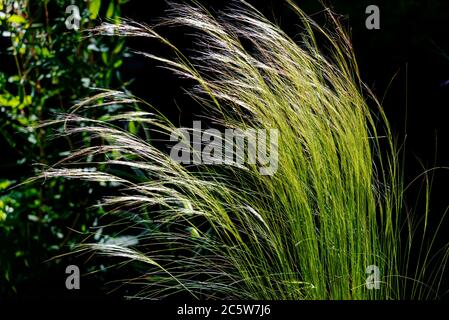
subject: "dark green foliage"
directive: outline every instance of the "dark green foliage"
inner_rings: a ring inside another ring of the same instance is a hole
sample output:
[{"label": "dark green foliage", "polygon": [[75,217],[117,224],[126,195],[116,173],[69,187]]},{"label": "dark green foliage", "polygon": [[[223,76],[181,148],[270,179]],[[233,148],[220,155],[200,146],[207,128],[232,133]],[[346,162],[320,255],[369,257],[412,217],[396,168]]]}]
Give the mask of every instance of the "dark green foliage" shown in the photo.
[{"label": "dark green foliage", "polygon": [[84,29],[94,26],[97,18],[101,16],[118,22],[122,0],[71,1],[80,8],[80,30],[69,30],[64,23],[70,14],[65,12],[69,2],[58,0],[36,1],[18,0],[20,1],[0,0],[0,220],[0,299],[16,293],[22,294],[20,287],[31,278],[45,278],[50,271],[44,261],[67,251],[69,247],[80,241],[101,213],[98,209],[86,211],[86,207],[92,204],[88,195],[98,191],[98,187],[60,179],[45,184],[39,183],[13,188],[38,172],[36,164],[54,163],[64,155],[64,151],[73,150],[81,145],[89,145],[90,141],[82,136],[75,139],[54,139],[55,128],[35,128],[40,122],[55,118],[55,114],[68,112],[77,99],[92,94],[91,87],[125,89],[119,72],[124,56],[124,40],[109,38],[85,38]]}]

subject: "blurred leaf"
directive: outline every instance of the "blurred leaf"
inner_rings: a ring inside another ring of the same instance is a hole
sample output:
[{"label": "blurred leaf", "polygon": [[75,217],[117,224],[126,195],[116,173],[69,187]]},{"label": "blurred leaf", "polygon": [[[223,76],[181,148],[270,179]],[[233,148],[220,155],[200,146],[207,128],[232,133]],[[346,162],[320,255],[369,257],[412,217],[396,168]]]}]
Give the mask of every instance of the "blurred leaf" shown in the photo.
[{"label": "blurred leaf", "polygon": [[125,43],[125,41],[123,40],[121,40],[114,49],[113,52],[115,54],[117,54],[121,52]]},{"label": "blurred leaf", "polygon": [[109,56],[107,52],[102,52],[101,56],[103,61],[105,64],[106,65],[110,64],[109,63]]},{"label": "blurred leaf", "polygon": [[5,221],[7,216],[5,212],[1,209],[0,210],[0,222]]},{"label": "blurred leaf", "polygon": [[0,95],[0,106],[12,107],[14,108],[20,104],[20,99],[19,101],[18,97],[13,96],[6,94],[2,94],[4,95]]},{"label": "blurred leaf", "polygon": [[32,214],[28,215],[28,219],[31,221],[35,222],[39,221],[39,218],[35,215],[30,215]]},{"label": "blurred leaf", "polygon": [[0,182],[0,190],[4,190],[11,185],[11,181],[7,180],[3,180],[1,181]]},{"label": "blurred leaf", "polygon": [[129,129],[130,133],[135,134],[137,134],[137,130],[138,132],[136,125],[134,121],[130,121],[128,127],[128,131]]},{"label": "blurred leaf", "polygon": [[99,12],[101,5],[101,0],[91,0],[89,4],[90,19],[94,20],[95,19],[96,19],[99,13]]},{"label": "blurred leaf", "polygon": [[25,18],[21,16],[14,14],[10,16],[7,20],[11,23],[22,24],[27,22]]},{"label": "blurred leaf", "polygon": [[110,1],[109,5],[107,10],[106,17],[109,18],[113,17],[115,10],[115,6],[114,1]]},{"label": "blurred leaf", "polygon": [[114,68],[118,68],[123,64],[123,60],[119,59],[121,60],[117,60],[114,64],[113,66]]}]

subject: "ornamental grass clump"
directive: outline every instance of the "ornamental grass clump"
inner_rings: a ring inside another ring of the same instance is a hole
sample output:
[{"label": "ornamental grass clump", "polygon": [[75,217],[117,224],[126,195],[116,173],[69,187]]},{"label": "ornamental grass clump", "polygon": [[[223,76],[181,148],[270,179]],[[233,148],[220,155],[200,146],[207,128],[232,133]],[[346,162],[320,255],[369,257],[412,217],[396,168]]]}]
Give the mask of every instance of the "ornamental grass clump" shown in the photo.
[{"label": "ornamental grass clump", "polygon": [[[435,298],[441,271],[426,279],[425,260],[418,271],[406,270],[408,246],[414,234],[408,220],[402,217],[403,190],[397,150],[389,124],[379,103],[361,81],[350,41],[339,22],[328,12],[331,27],[324,30],[290,1],[301,22],[300,34],[293,39],[246,2],[236,1],[231,10],[214,15],[199,5],[174,5],[162,25],[186,27],[194,31],[196,50],[189,56],[157,32],[157,28],[127,20],[118,25],[106,23],[93,30],[94,35],[100,34],[150,38],[160,41],[173,51],[173,57],[160,57],[144,51],[140,53],[195,83],[189,93],[203,109],[210,126],[253,132],[260,129],[277,133],[276,145],[267,146],[267,152],[276,153],[277,167],[271,174],[262,174],[260,161],[235,165],[231,163],[185,165],[170,157],[170,136],[180,128],[147,102],[123,92],[105,90],[75,106],[72,112],[50,124],[64,124],[64,134],[89,136],[96,143],[75,153],[45,171],[43,177],[65,177],[99,182],[115,186],[100,204],[121,218],[122,235],[134,229],[135,242],[108,242],[85,244],[78,250],[92,249],[100,253],[143,264],[141,278],[129,280],[142,285],[135,298],[161,298],[183,292],[199,298],[272,299],[396,299],[408,297],[408,291],[420,298]],[[114,115],[93,118],[83,117],[83,110],[112,104],[123,106]],[[153,136],[164,137],[167,143],[154,142]],[[251,148],[243,156],[249,159]]]}]

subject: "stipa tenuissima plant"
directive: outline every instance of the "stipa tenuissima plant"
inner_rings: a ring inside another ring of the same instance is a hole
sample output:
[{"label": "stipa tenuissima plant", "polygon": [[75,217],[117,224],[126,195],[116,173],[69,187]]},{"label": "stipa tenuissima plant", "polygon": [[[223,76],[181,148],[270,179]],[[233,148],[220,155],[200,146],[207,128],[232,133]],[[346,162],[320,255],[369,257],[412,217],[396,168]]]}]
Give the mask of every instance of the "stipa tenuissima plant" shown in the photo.
[{"label": "stipa tenuissima plant", "polygon": [[[120,92],[105,91],[77,105],[72,113],[53,123],[65,123],[66,134],[84,133],[103,142],[98,145],[81,150],[46,171],[43,176],[76,178],[118,184],[119,194],[105,198],[103,203],[110,211],[128,215],[131,225],[140,227],[139,242],[132,245],[92,244],[88,248],[110,255],[146,264],[145,272],[138,281],[142,286],[137,298],[158,298],[184,291],[198,298],[289,299],[402,299],[406,291],[422,298],[435,297],[440,282],[441,270],[432,274],[431,282],[421,286],[425,276],[425,266],[415,272],[406,271],[407,248],[401,247],[401,230],[413,230],[402,226],[400,217],[403,189],[398,168],[398,157],[388,123],[378,102],[361,83],[354,55],[348,38],[331,14],[332,31],[322,29],[291,2],[302,23],[300,38],[294,40],[247,3],[238,1],[232,9],[215,17],[200,6],[175,5],[165,24],[186,26],[195,29],[198,49],[196,56],[189,58],[149,26],[130,21],[117,25],[105,24],[94,31],[99,34],[157,38],[173,50],[176,58],[170,59],[141,53],[199,84],[190,92],[218,127],[249,129],[278,129],[278,168],[274,175],[261,175],[258,165],[229,166],[225,165],[208,165],[184,166],[171,159],[167,149],[125,129],[123,123],[132,122],[167,138],[177,127],[148,103]],[[99,119],[84,118],[80,109],[110,104],[139,105],[138,109]],[[378,290],[366,288],[367,268],[374,265],[379,268]],[[375,110],[368,108],[366,97],[371,100]],[[83,165],[90,168],[96,163],[96,170],[83,170]],[[90,163],[82,162],[83,157],[90,157]],[[402,240],[413,237],[411,233]]]}]

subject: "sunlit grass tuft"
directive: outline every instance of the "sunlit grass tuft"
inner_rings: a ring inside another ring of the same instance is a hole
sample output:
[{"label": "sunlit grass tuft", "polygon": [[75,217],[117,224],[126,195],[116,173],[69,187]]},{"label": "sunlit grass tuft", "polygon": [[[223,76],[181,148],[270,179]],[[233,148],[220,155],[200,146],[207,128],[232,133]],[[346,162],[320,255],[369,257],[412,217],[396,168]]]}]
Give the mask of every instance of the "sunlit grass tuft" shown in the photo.
[{"label": "sunlit grass tuft", "polygon": [[[198,298],[291,299],[395,299],[408,297],[406,292],[414,292],[416,298],[435,298],[441,272],[428,279],[420,268],[412,281],[407,276],[407,243],[414,234],[412,226],[404,226],[402,217],[403,189],[397,151],[389,125],[381,106],[361,81],[350,42],[343,29],[329,12],[330,30],[321,28],[292,3],[301,23],[301,34],[294,40],[249,5],[239,0],[232,9],[216,18],[200,6],[175,5],[165,24],[186,26],[196,31],[197,45],[202,49],[189,58],[149,26],[130,21],[117,25],[105,24],[94,31],[99,34],[148,37],[160,40],[173,50],[175,59],[142,53],[198,84],[191,93],[219,127],[246,129],[277,129],[279,133],[278,148],[278,169],[274,175],[261,175],[257,165],[238,167],[203,165],[186,167],[172,160],[167,149],[123,128],[123,122],[131,122],[168,137],[177,127],[146,102],[119,92],[107,91],[79,105],[64,120],[67,135],[80,133],[101,138],[101,145],[81,150],[45,172],[44,177],[64,177],[119,184],[120,192],[104,199],[103,204],[113,212],[126,212],[131,224],[142,229],[138,245],[94,244],[90,248],[109,255],[147,264],[146,271],[139,280],[143,287],[136,298],[158,298],[181,292],[187,292]],[[139,111],[121,112],[114,116],[97,119],[83,118],[82,108],[101,105],[106,104],[139,104]],[[367,268],[373,265],[380,269],[379,290],[366,288]],[[87,156],[93,157],[96,170],[82,170],[80,160]],[[411,233],[401,238],[403,230]],[[435,283],[420,284],[429,279]]]}]

